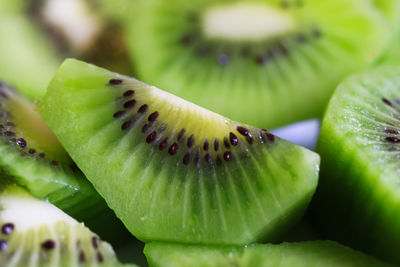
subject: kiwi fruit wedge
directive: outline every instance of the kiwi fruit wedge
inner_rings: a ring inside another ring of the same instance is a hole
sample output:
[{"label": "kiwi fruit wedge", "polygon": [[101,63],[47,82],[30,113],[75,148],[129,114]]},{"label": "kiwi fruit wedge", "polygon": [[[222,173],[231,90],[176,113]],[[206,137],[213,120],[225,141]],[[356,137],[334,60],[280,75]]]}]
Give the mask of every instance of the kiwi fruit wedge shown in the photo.
[{"label": "kiwi fruit wedge", "polygon": [[261,240],[272,240],[297,219],[304,211],[316,188],[318,177],[319,156],[313,152],[280,139],[267,131],[235,122],[133,78],[126,77],[74,59],[69,59],[64,62],[55,75],[39,108],[43,117],[73,159],[129,230],[141,241],[157,240],[209,244],[241,244]]},{"label": "kiwi fruit wedge", "polygon": [[379,9],[369,1],[361,0],[299,0],[209,1],[199,0],[188,2],[180,0],[151,0],[147,1],[136,1],[137,14],[131,18],[128,36],[132,60],[135,65],[138,78],[167,90],[189,101],[236,120],[246,122],[261,127],[274,127],[309,118],[320,117],[334,89],[343,78],[352,72],[365,68],[377,58],[392,36],[391,29]]},{"label": "kiwi fruit wedge", "polygon": [[330,267],[349,267],[372,266],[381,267],[390,265],[371,257],[331,241],[307,241],[307,242],[272,244],[258,244],[234,247],[235,246],[210,246],[189,245],[161,243],[153,242],[146,244],[144,251],[148,260],[150,267],[188,267],[192,266],[213,267],[229,267],[233,266],[240,267],[290,267],[294,266],[303,267],[315,267],[319,266]]},{"label": "kiwi fruit wedge", "polygon": [[119,263],[111,246],[103,241],[86,227],[50,203],[40,200],[34,198],[21,188],[14,186],[10,186],[0,194],[0,225],[1,229],[0,238],[0,261],[2,266],[24,267],[29,266],[33,267],[37,266],[44,267],[51,266],[56,267],[67,266],[71,267],[76,266],[136,266],[134,265],[123,265]]},{"label": "kiwi fruit wedge", "polygon": [[399,178],[400,126],[399,124],[400,102],[400,67],[389,66],[375,69],[350,77],[340,85],[331,100],[323,120],[321,132],[316,149],[320,154],[322,159],[320,181],[313,204],[313,212],[317,225],[327,238],[333,238],[387,260],[400,264],[400,202],[399,193],[400,189]]}]

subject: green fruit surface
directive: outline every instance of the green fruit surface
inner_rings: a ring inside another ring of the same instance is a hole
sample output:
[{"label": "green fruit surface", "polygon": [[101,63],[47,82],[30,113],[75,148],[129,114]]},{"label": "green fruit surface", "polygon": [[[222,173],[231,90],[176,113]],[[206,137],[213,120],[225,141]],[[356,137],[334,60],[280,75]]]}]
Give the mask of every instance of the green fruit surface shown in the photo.
[{"label": "green fruit surface", "polygon": [[[73,159],[131,232],[141,240],[162,240],[209,244],[242,244],[266,239],[273,240],[303,213],[317,186],[319,158],[317,154],[278,138],[263,130],[237,123],[142,82],[75,60],[66,60],[53,79],[46,95],[39,107],[41,114]],[[232,143],[222,141],[233,134],[236,139]],[[247,128],[247,136],[240,134],[240,127]],[[192,133],[194,139],[192,146],[186,145]],[[168,146],[160,149],[166,136]],[[151,119],[156,112],[158,116],[156,120]]]},{"label": "green fruit surface", "polygon": [[318,143],[317,150],[322,157],[321,172],[321,179],[314,202],[315,212],[320,227],[328,237],[340,240],[390,261],[400,263],[400,214],[399,135],[400,125],[399,121],[400,109],[400,68],[392,67],[380,68],[350,77],[340,85],[331,100],[322,124],[322,128]]},{"label": "green fruit surface", "polygon": [[374,266],[378,267],[391,266],[372,257],[330,241],[307,241],[309,242],[289,243],[285,243],[277,245],[269,244],[250,245],[243,247],[192,246],[176,244],[160,243],[151,243],[147,244],[144,251],[148,260],[150,267],[229,267],[233,266],[240,267],[290,267],[294,266],[301,267],[349,267]]},{"label": "green fruit surface", "polygon": [[[245,1],[231,1],[227,0],[213,1],[196,0],[189,3],[182,0],[150,0],[148,1],[136,1],[136,13],[131,18],[128,35],[132,60],[136,67],[138,78],[149,84],[153,84],[187,100],[238,121],[247,123],[260,127],[275,127],[308,118],[321,116],[334,89],[343,78],[353,72],[365,68],[379,56],[391,38],[392,28],[380,11],[389,9],[387,4],[380,3],[378,8],[369,1],[361,0],[304,0],[300,6],[296,6],[296,1],[265,0]],[[232,4],[243,3],[254,4],[276,10],[293,19],[296,25],[293,32],[283,33],[279,36],[243,45],[241,41],[219,40],[206,37],[202,24],[203,14],[210,8]],[[228,64],[221,66],[218,62],[220,55],[228,56]],[[273,53],[261,64],[257,63],[260,57]],[[320,33],[313,37],[316,28]],[[249,56],[247,48],[251,51]]]}]

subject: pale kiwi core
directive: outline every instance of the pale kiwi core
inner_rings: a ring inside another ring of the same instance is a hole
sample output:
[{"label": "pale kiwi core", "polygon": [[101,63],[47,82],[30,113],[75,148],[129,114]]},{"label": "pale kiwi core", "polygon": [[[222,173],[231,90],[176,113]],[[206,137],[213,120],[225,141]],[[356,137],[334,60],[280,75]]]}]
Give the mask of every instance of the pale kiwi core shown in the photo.
[{"label": "pale kiwi core", "polygon": [[276,37],[295,30],[296,24],[294,18],[276,8],[254,3],[237,3],[235,4],[223,5],[215,6],[209,9],[204,13],[202,22],[203,34],[210,39],[214,38],[235,41],[258,41]]}]

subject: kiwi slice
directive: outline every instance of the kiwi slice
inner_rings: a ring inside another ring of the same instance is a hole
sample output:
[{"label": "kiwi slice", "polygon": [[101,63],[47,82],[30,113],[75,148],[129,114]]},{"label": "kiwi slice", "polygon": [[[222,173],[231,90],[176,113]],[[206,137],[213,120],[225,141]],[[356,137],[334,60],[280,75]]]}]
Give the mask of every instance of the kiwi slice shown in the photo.
[{"label": "kiwi slice", "polygon": [[50,80],[61,61],[57,56],[57,52],[49,42],[36,27],[34,27],[24,12],[25,0],[13,0],[11,1],[0,1],[0,34],[1,38],[0,45],[0,80],[6,81],[14,86],[27,96],[33,99],[41,97],[44,93]]},{"label": "kiwi slice", "polygon": [[77,168],[52,132],[45,123],[37,111],[35,105],[30,102],[4,83],[0,83],[0,171],[2,176],[7,176],[25,188],[36,197],[46,199],[68,213],[79,218],[88,217],[99,212],[99,209],[104,209],[105,205],[98,205],[103,201],[84,176]]},{"label": "kiwi slice", "polygon": [[277,245],[269,244],[265,244],[251,245],[239,247],[195,246],[176,244],[160,243],[154,242],[147,244],[144,251],[147,257],[150,267],[188,267],[192,266],[215,267],[229,267],[233,266],[240,267],[293,267],[291,266],[305,267],[322,266],[327,267],[374,266],[378,267],[391,266],[372,257],[330,241],[307,241],[309,242],[289,243],[285,243]]},{"label": "kiwi slice", "polygon": [[59,209],[51,204],[34,198],[20,188],[12,186],[0,194],[0,225],[1,229],[0,238],[0,261],[3,266],[13,266],[17,267],[34,266],[119,266],[123,266],[118,261],[111,246],[104,242],[81,223],[79,223]]},{"label": "kiwi slice", "polygon": [[336,91],[330,103],[323,121],[321,132],[317,147],[322,159],[321,172],[321,179],[313,206],[318,224],[327,237],[336,239],[379,256],[389,261],[400,263],[400,197],[399,171],[400,131],[399,119],[400,109],[400,68],[391,66],[376,69],[360,74],[355,75],[343,82]]},{"label": "kiwi slice", "polygon": [[317,183],[319,159],[317,154],[278,138],[267,131],[243,124],[237,123],[135,79],[119,75],[80,61],[69,59],[64,62],[53,79],[46,95],[39,107],[43,117],[80,168],[131,232],[142,241],[161,240],[211,244],[241,244],[265,239],[271,240],[302,214],[314,192]]},{"label": "kiwi slice", "polygon": [[198,0],[189,2],[181,0],[151,0],[137,2],[137,14],[131,18],[129,34],[129,46],[139,79],[167,90],[183,98],[239,121],[244,121],[260,127],[273,127],[321,115],[335,87],[348,74],[365,67],[376,59],[390,38],[390,27],[379,11],[370,1],[358,0],[300,0],[210,1]]}]

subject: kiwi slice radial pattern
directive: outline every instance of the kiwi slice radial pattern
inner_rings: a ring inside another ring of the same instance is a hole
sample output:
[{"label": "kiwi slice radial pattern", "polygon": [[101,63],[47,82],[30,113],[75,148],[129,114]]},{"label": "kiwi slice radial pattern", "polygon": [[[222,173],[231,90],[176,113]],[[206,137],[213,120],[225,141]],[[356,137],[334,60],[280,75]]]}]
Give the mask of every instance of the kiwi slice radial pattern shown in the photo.
[{"label": "kiwi slice radial pattern", "polygon": [[197,0],[188,2],[183,0],[151,0],[137,2],[137,14],[131,18],[129,37],[132,59],[136,66],[138,78],[167,90],[183,98],[239,121],[243,121],[261,127],[273,127],[312,117],[320,116],[337,84],[348,74],[365,67],[376,59],[390,38],[389,25],[378,10],[369,0],[264,0],[242,1],[225,0],[211,1]]},{"label": "kiwi slice radial pattern", "polygon": [[348,248],[331,241],[310,241],[306,242],[276,244],[250,245],[243,247],[194,246],[176,244],[160,243],[154,242],[147,244],[144,251],[147,257],[150,267],[200,267],[230,267],[234,266],[239,267],[313,267],[321,266],[328,267],[347,267],[374,266],[378,267],[391,266],[374,258]]},{"label": "kiwi slice radial pattern", "polygon": [[80,61],[70,59],[64,62],[53,79],[46,95],[39,107],[44,118],[80,168],[131,232],[141,240],[165,240],[195,243],[240,244],[265,239],[271,240],[302,214],[314,192],[317,182],[319,159],[317,154],[275,137],[267,131],[237,123],[135,79],[119,75]]},{"label": "kiwi slice radial pattern", "polygon": [[120,266],[111,245],[101,241],[97,235],[93,233],[86,227],[51,204],[34,198],[18,187],[12,186],[0,194],[0,225],[1,229],[0,238],[0,260],[1,266],[25,267],[28,266],[33,267],[37,266],[44,267],[50,266],[57,267],[66,266],[70,267],[77,266]]},{"label": "kiwi slice radial pattern", "polygon": [[399,173],[400,167],[400,68],[391,66],[377,69],[353,76],[341,84],[335,93],[330,103],[323,121],[322,128],[317,148],[322,157],[321,174],[321,179],[317,195],[313,203],[320,228],[331,238],[335,238],[371,253],[378,255],[389,261],[394,261],[400,264],[400,177]]}]

